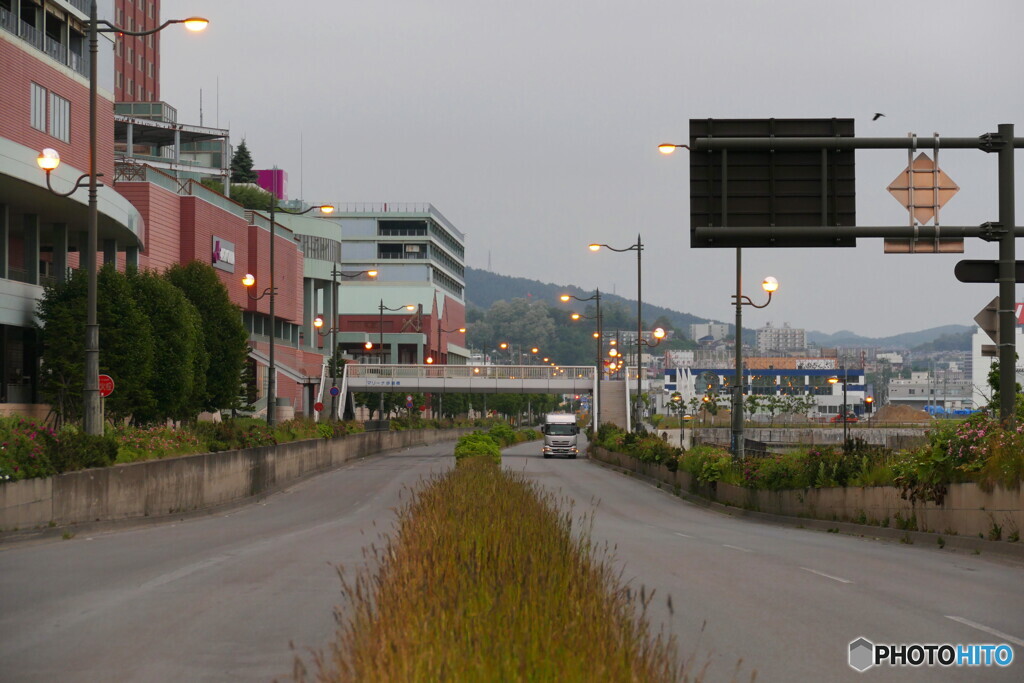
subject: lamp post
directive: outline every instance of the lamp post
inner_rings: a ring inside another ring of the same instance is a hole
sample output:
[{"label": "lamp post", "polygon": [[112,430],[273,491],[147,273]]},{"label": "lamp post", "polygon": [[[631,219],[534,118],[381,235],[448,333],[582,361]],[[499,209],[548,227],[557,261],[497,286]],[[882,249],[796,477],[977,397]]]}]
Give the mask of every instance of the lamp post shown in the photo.
[{"label": "lamp post", "polygon": [[770,304],[773,294],[779,287],[778,281],[773,277],[766,277],[762,282],[761,287],[768,295],[767,301],[760,305],[756,304],[747,296],[741,294],[740,248],[737,248],[737,293],[732,296],[735,304],[736,314],[735,353],[735,384],[733,388],[732,407],[732,452],[736,458],[743,459],[745,446],[743,408],[743,394],[744,380],[742,368],[742,305],[749,305],[755,308],[764,308]]},{"label": "lamp post", "polygon": [[841,368],[843,374],[843,378],[835,377],[829,377],[828,382],[833,385],[841,382],[843,386],[843,401],[841,415],[841,419],[843,423],[843,436],[844,452],[849,451],[847,410],[847,395],[848,373],[847,369],[844,364]]},{"label": "lamp post", "polygon": [[[617,248],[604,244],[593,243],[587,246],[592,251],[598,251],[603,247],[616,252],[636,251],[637,257],[637,338],[640,339],[642,332],[642,266],[641,261],[643,246],[640,234],[638,234],[636,243],[626,248]],[[638,353],[637,362],[637,402],[639,400],[642,390],[640,345],[636,348]],[[638,431],[639,422],[634,420],[635,427],[632,431]],[[628,379],[627,381],[627,394],[628,392]]]},{"label": "lamp post", "polygon": [[[379,305],[379,349],[381,364],[384,364],[384,311],[416,310],[416,306],[412,304],[396,307],[389,307],[385,306],[381,298]],[[378,419],[382,420],[384,405],[383,390],[380,395],[379,408],[379,415]]]},{"label": "lamp post", "polygon": [[[323,316],[317,316],[313,322],[319,336],[325,336],[331,333],[331,361],[332,389],[336,387],[337,363],[337,350],[336,333],[340,331],[337,323],[338,319],[338,286],[337,277],[350,279],[364,275],[374,279],[378,274],[378,270],[364,270],[353,273],[346,273],[339,270],[336,262],[331,271],[332,281],[331,300],[333,325],[327,330],[321,330],[323,323]],[[338,417],[336,409],[337,405],[337,396],[332,392],[332,402],[331,415],[336,418]]]},{"label": "lamp post", "polygon": [[[442,342],[441,337],[442,333],[447,334],[459,333],[464,334],[466,333],[466,328],[462,327],[451,329],[442,329],[441,325],[439,320],[438,326],[437,345],[437,352],[438,354],[437,363],[441,364],[442,358],[441,344]],[[428,363],[433,362],[431,358],[427,358]]]},{"label": "lamp post", "polygon": [[[602,341],[603,337],[601,307],[601,295],[598,287],[593,296],[584,298],[566,294],[559,296],[561,301],[567,302],[571,299],[583,302],[595,300],[596,310],[596,330],[595,383],[595,390],[592,427],[595,434],[600,425],[599,417],[600,401],[600,390],[602,358]],[[573,313],[573,319],[588,317],[579,315]]]},{"label": "lamp post", "polygon": [[[438,342],[437,349],[438,357],[437,361],[440,365],[442,359],[441,344],[441,337],[442,333],[449,334],[459,332],[457,333],[466,334],[466,327],[461,327],[448,330],[442,329],[441,322],[438,320]],[[438,417],[443,419],[443,393],[438,393]],[[426,362],[430,363],[432,359],[428,357]]]},{"label": "lamp post", "polygon": [[[313,206],[301,211],[290,211],[276,208],[277,199],[275,186],[270,193],[269,219],[270,223],[269,264],[269,285],[260,296],[254,296],[249,292],[249,297],[255,301],[261,299],[265,296],[269,296],[269,328],[268,377],[267,400],[267,421],[269,426],[273,427],[276,422],[276,364],[275,359],[276,329],[275,306],[277,291],[275,284],[275,251],[276,215],[278,211],[285,214],[298,216],[306,214],[316,209],[326,215],[334,212],[333,205],[323,205]],[[255,283],[255,277],[248,273],[243,280],[246,287],[251,288]]]},{"label": "lamp post", "polygon": [[[651,348],[658,346],[665,337],[666,333],[664,329],[659,327],[652,331],[652,335],[656,341],[651,341],[640,336],[637,341],[638,369],[641,367],[642,350],[643,346],[647,346]],[[636,421],[637,425],[641,424],[640,416],[641,402],[641,395],[638,391],[636,405],[637,416]],[[638,382],[638,390],[640,387]]]},{"label": "lamp post", "polygon": [[[202,31],[208,24],[208,19],[197,17],[166,21],[156,28],[142,31],[129,31],[118,27],[105,20],[99,20],[96,0],[90,2],[88,27],[90,60],[89,71],[89,163],[88,172],[79,177],[71,191],[57,194],[67,196],[81,187],[88,186],[88,207],[87,240],[85,255],[87,275],[87,312],[85,349],[83,425],[86,433],[93,435],[102,435],[103,429],[99,388],[99,327],[97,317],[97,274],[98,208],[97,135],[98,85],[97,65],[98,61],[98,33],[111,33],[139,37],[155,34],[172,24],[184,24],[189,31]],[[54,150],[48,149],[36,160],[47,176],[47,187],[51,189],[50,174],[59,164],[59,156]]]}]

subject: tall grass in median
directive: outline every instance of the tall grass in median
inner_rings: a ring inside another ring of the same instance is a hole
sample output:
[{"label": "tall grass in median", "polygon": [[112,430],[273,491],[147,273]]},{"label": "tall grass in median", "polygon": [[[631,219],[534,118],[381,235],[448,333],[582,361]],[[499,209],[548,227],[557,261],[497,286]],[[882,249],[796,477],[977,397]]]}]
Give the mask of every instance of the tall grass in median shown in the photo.
[{"label": "tall grass in median", "polygon": [[[518,473],[504,471],[486,458],[468,458],[451,471],[424,482],[399,511],[396,535],[372,551],[375,567],[343,582],[347,605],[337,639],[325,654],[315,657],[318,681],[512,681],[675,681],[682,676],[674,638],[652,634],[644,613],[651,598],[625,586],[607,558],[597,556],[586,529],[573,531],[572,509],[560,506],[554,496]],[[302,662],[296,661],[298,679],[307,677]]]}]

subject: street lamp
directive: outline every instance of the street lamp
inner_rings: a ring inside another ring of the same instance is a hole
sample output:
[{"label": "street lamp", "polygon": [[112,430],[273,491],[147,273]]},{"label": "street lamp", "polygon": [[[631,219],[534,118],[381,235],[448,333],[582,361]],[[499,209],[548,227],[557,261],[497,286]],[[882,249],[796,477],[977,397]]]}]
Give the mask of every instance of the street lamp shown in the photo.
[{"label": "street lamp", "polygon": [[828,378],[828,382],[834,386],[836,383],[842,383],[843,389],[843,400],[841,416],[843,424],[843,434],[844,452],[849,451],[847,408],[847,395],[848,371],[844,365],[840,368],[843,374],[842,378],[836,376]]},{"label": "street lamp", "polygon": [[[636,243],[626,248],[617,248],[604,244],[593,243],[587,246],[592,251],[597,252],[603,247],[616,252],[620,252],[636,251],[637,255],[637,338],[639,339],[642,334],[642,294],[641,290],[642,280],[642,271],[641,258],[643,249],[643,245],[640,234],[638,234]],[[642,390],[640,349],[639,344],[637,348],[638,353],[637,364],[637,400],[638,402]],[[633,431],[638,431],[639,422],[635,422],[636,425]],[[628,379],[627,381],[627,394],[628,392]]]},{"label": "street lamp", "polygon": [[[389,307],[385,306],[381,298],[379,306],[379,342],[380,364],[384,365],[384,311],[396,311],[405,310],[412,311],[416,310],[416,306],[412,304],[396,307]],[[379,412],[378,420],[383,420],[383,415],[384,403],[383,392],[380,393]]]},{"label": "street lamp", "polygon": [[[335,208],[331,205],[321,205],[313,206],[301,211],[290,211],[277,208],[276,186],[270,191],[269,220],[270,224],[269,263],[269,286],[257,297],[248,292],[250,299],[257,300],[269,295],[269,343],[268,366],[267,411],[267,423],[272,428],[276,422],[276,366],[275,359],[276,329],[275,306],[277,292],[274,281],[275,277],[275,252],[276,214],[279,210],[283,214],[299,216],[306,214],[317,208],[324,215],[332,214]],[[248,273],[243,280],[243,284],[250,289],[255,283],[255,277]]]},{"label": "street lamp", "polygon": [[[337,362],[337,348],[336,335],[340,330],[337,324],[338,316],[337,302],[338,298],[338,286],[337,277],[350,279],[365,275],[374,279],[378,274],[378,270],[364,270],[353,273],[346,273],[338,270],[338,264],[334,264],[331,271],[332,281],[331,300],[333,325],[328,330],[322,330],[324,323],[322,315],[317,315],[313,322],[319,336],[325,336],[331,333],[331,361],[332,389],[336,388]],[[337,397],[333,391],[331,395],[332,399],[331,415],[337,418]]]},{"label": "street lamp", "polygon": [[[436,362],[440,364],[442,362],[441,339],[442,333],[447,334],[457,333],[464,334],[466,333],[466,328],[464,327],[455,328],[450,330],[442,329],[441,322],[439,319],[438,323],[437,348],[438,357]],[[433,358],[428,357],[426,362],[430,363],[434,362]]]},{"label": "street lamp", "polygon": [[[595,435],[599,427],[600,392],[602,357],[602,343],[603,335],[601,309],[601,295],[598,287],[593,296],[585,298],[567,294],[563,294],[559,297],[561,301],[567,302],[572,299],[583,302],[595,300],[596,312],[596,331],[595,335],[596,343],[595,388],[592,427]],[[575,313],[571,315],[574,320],[587,317]]]},{"label": "street lamp", "polygon": [[737,293],[731,297],[735,304],[736,317],[735,346],[735,383],[733,387],[732,408],[732,451],[735,457],[740,459],[744,458],[745,439],[744,435],[743,398],[744,379],[742,368],[742,305],[748,305],[759,309],[767,307],[770,303],[774,292],[778,290],[779,284],[776,278],[769,276],[762,281],[761,287],[768,295],[767,301],[763,304],[757,305],[746,295],[741,294],[740,249],[737,249]]},{"label": "street lamp", "polygon": [[[666,333],[664,329],[659,327],[652,331],[652,335],[655,341],[648,340],[638,336],[637,347],[638,362],[637,365],[638,369],[642,367],[642,347],[645,346],[652,348],[659,345],[666,337]],[[637,417],[636,422],[639,426],[641,422],[639,413],[641,409],[641,395],[638,391],[636,402],[636,407]]]},{"label": "street lamp", "polygon": [[[103,430],[99,389],[99,327],[97,317],[97,271],[98,211],[97,134],[98,86],[98,33],[111,33],[139,37],[155,34],[170,25],[180,23],[193,32],[203,30],[209,24],[208,20],[198,17],[166,21],[157,28],[143,31],[129,31],[118,27],[105,20],[99,20],[96,0],[90,0],[88,27],[90,63],[89,68],[89,165],[88,172],[77,179],[73,188],[67,193],[54,193],[60,196],[68,196],[81,187],[88,186],[88,207],[87,240],[85,256],[87,275],[87,307],[83,405],[84,415],[83,423],[85,433],[102,436]],[[48,188],[53,191],[50,182],[50,174],[59,164],[59,157],[53,149],[45,149],[37,160],[41,168],[46,171]]]}]

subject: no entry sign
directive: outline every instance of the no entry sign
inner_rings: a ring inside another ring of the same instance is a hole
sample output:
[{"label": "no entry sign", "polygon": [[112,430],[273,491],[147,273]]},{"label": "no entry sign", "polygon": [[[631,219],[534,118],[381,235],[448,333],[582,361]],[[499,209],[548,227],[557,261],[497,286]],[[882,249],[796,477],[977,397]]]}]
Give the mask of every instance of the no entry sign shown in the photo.
[{"label": "no entry sign", "polygon": [[98,376],[99,386],[99,395],[104,398],[110,396],[114,390],[115,384],[111,376],[105,374],[101,374]]}]

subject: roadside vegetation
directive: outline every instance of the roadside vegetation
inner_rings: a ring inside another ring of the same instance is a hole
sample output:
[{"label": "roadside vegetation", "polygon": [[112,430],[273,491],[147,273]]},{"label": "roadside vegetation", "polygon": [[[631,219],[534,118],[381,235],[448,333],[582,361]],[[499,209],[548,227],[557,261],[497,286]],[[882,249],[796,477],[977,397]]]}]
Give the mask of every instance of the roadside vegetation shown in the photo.
[{"label": "roadside vegetation", "polygon": [[[228,419],[218,423],[204,422],[167,426],[136,427],[124,422],[108,428],[103,436],[87,435],[72,423],[56,428],[17,416],[0,418],[0,482],[48,476],[76,470],[201,453],[272,445],[306,439],[333,439],[364,431],[363,423],[352,421],[337,422],[327,421],[317,422],[303,417],[278,423],[272,430],[263,419],[245,418]],[[425,420],[417,415],[392,421],[391,429],[443,429],[476,427],[489,428],[494,439],[503,446],[529,438],[524,432],[515,432],[499,419]]]},{"label": "roadside vegetation", "polygon": [[735,461],[725,449],[708,445],[697,446],[687,451],[671,446],[655,435],[627,433],[613,424],[603,424],[594,438],[594,444],[616,452],[627,454],[642,462],[664,465],[671,471],[682,470],[691,474],[702,484],[712,484],[719,481],[749,488],[775,490],[854,486],[897,486],[907,500],[942,503],[950,483],[975,482],[988,490],[997,485],[1009,489],[1018,489],[1024,479],[1024,420],[1019,419],[1015,430],[1003,429],[999,421],[979,412],[962,421],[942,421],[929,431],[927,444],[914,449],[898,452],[854,438],[847,449],[830,446],[811,446],[798,448],[786,453]]},{"label": "roadside vegetation", "polygon": [[606,553],[592,547],[587,519],[574,520],[572,509],[520,473],[503,470],[489,457],[464,456],[457,467],[419,484],[399,511],[395,533],[367,551],[368,567],[350,577],[341,572],[345,605],[338,610],[339,630],[335,643],[314,657],[311,668],[296,660],[297,680],[340,681],[458,680],[493,681],[537,680],[674,681],[683,678],[673,637],[652,633],[645,611],[655,596],[623,582]]}]

